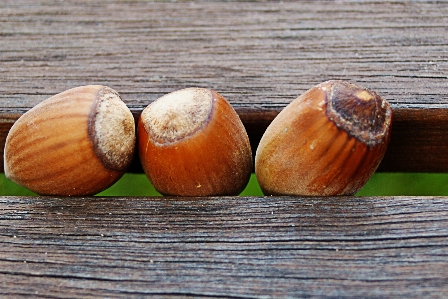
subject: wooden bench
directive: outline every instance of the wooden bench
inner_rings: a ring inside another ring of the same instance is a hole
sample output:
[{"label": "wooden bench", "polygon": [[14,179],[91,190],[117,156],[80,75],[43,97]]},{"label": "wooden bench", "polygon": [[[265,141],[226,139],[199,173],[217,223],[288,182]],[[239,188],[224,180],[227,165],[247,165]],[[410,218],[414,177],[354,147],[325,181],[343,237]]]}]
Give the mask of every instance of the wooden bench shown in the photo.
[{"label": "wooden bench", "polygon": [[[72,87],[89,84],[105,84],[119,92],[136,117],[151,101],[168,92],[190,86],[211,87],[226,97],[238,112],[250,136],[253,151],[268,124],[287,103],[312,86],[329,79],[343,79],[371,88],[390,101],[394,112],[392,137],[388,151],[379,169],[388,172],[448,172],[448,6],[442,3],[397,1],[391,2],[322,2],[152,3],[144,1],[107,1],[96,3],[86,0],[66,2],[7,0],[0,3],[0,146],[1,152],[9,128],[20,115],[45,98]],[[331,197],[326,198],[274,197],[151,198],[135,197],[79,198],[17,197],[5,195],[0,197],[0,297],[155,298],[296,298],[300,297],[363,298],[436,298],[448,295],[448,197]],[[131,171],[141,172],[137,159]]]}]

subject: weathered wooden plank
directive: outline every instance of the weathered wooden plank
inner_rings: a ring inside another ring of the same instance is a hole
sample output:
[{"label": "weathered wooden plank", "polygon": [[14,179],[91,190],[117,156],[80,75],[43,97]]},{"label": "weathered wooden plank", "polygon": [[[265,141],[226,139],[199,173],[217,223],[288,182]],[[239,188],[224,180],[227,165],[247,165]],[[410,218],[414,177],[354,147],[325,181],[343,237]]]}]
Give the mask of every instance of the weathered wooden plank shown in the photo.
[{"label": "weathered wooden plank", "polygon": [[11,123],[24,112],[43,99],[69,88],[87,84],[104,84],[116,89],[137,117],[146,105],[163,94],[183,87],[198,86],[213,88],[224,95],[238,111],[248,129],[254,151],[266,126],[287,103],[312,86],[328,79],[340,79],[349,80],[376,90],[392,103],[395,115],[394,128],[390,147],[380,171],[448,171],[448,156],[440,154],[448,150],[447,130],[448,126],[448,100],[446,89],[448,62],[446,35],[448,20],[448,6],[441,2],[404,1],[382,2],[370,1],[302,2],[172,3],[155,3],[144,1],[120,1],[94,2],[83,0],[64,2],[52,1],[6,0],[0,4],[0,152]]},{"label": "weathered wooden plank", "polygon": [[146,296],[156,297],[203,298],[294,298],[302,297],[350,298],[442,298],[448,291],[448,198],[410,197],[341,197],[319,198],[280,197],[169,198],[102,198],[0,197],[0,296],[22,297],[130,298]]},{"label": "weathered wooden plank", "polygon": [[[443,154],[448,148],[448,98],[446,92],[448,61],[446,39],[448,8],[444,3],[395,1],[391,2],[356,1],[324,2],[153,3],[145,1],[115,1],[93,2],[85,0],[65,2],[8,0],[0,2],[0,153],[10,126],[24,112],[45,98],[71,87],[88,84],[107,84],[120,93],[136,117],[147,104],[167,92],[190,86],[210,87],[223,94],[237,110],[248,130],[254,150],[266,126],[286,104],[311,86],[328,79],[344,79],[375,89],[393,104],[394,126],[390,148],[379,170],[388,171],[448,171],[448,156]],[[130,298],[143,297],[214,298],[355,297],[404,297],[409,298],[442,297],[448,292],[448,198],[368,198],[347,197],[335,198],[208,198],[204,199],[166,198],[30,198],[0,197],[0,297],[29,297]]]}]

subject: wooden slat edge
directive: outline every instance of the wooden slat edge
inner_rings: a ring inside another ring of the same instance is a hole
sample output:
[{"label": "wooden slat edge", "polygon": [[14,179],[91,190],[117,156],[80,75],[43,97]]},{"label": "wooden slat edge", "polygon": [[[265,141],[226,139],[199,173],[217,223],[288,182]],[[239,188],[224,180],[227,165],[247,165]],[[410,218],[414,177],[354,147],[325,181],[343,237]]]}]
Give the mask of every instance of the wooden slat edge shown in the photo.
[{"label": "wooden slat edge", "polygon": [[0,197],[0,296],[10,296],[98,298],[130,298],[147,296],[162,298],[178,296],[182,298],[276,298],[329,297],[338,298],[437,298],[448,292],[448,197],[339,197],[317,198],[281,197],[166,198],[100,198]]}]

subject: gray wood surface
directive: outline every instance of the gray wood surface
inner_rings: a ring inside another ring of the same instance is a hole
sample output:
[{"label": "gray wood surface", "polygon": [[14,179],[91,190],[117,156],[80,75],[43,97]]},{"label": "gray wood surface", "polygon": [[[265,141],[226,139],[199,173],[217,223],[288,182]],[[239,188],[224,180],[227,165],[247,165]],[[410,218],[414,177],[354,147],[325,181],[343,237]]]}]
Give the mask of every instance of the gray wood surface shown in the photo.
[{"label": "gray wood surface", "polygon": [[302,298],[306,297],[337,298],[445,298],[448,290],[448,199],[424,197],[339,197],[325,198],[258,197],[187,199],[169,198],[40,198],[0,197],[0,297],[91,298],[134,298],[147,296],[153,298]]},{"label": "gray wood surface", "polygon": [[[312,86],[329,79],[344,79],[373,89],[392,103],[394,111],[394,127],[390,148],[379,170],[386,171],[418,171],[441,172],[448,171],[448,155],[442,154],[448,150],[448,98],[446,90],[448,79],[448,45],[446,38],[448,19],[448,6],[445,2],[403,1],[384,2],[368,1],[330,1],[209,3],[205,2],[155,3],[144,1],[109,1],[95,2],[84,0],[66,2],[52,1],[7,0],[0,2],[0,152],[10,126],[23,113],[43,99],[72,87],[89,84],[105,84],[117,90],[137,117],[143,108],[161,95],[184,87],[197,86],[212,88],[224,95],[232,104],[240,115],[249,133],[254,151],[263,132],[273,118],[287,103]],[[133,170],[140,171],[136,160]]]}]

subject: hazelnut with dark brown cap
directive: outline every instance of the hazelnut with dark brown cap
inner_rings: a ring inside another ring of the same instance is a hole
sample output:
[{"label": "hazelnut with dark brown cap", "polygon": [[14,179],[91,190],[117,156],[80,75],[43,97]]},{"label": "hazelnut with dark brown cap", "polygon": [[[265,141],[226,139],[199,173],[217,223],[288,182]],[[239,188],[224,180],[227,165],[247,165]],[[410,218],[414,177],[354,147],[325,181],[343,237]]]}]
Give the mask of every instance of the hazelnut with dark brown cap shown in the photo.
[{"label": "hazelnut with dark brown cap", "polygon": [[307,196],[352,195],[362,188],[376,170],[384,155],[390,138],[392,113],[389,103],[375,92],[344,81],[335,80],[322,83],[312,88],[287,105],[270,124],[263,136],[256,152],[255,169],[258,181],[265,195],[300,195]]}]

